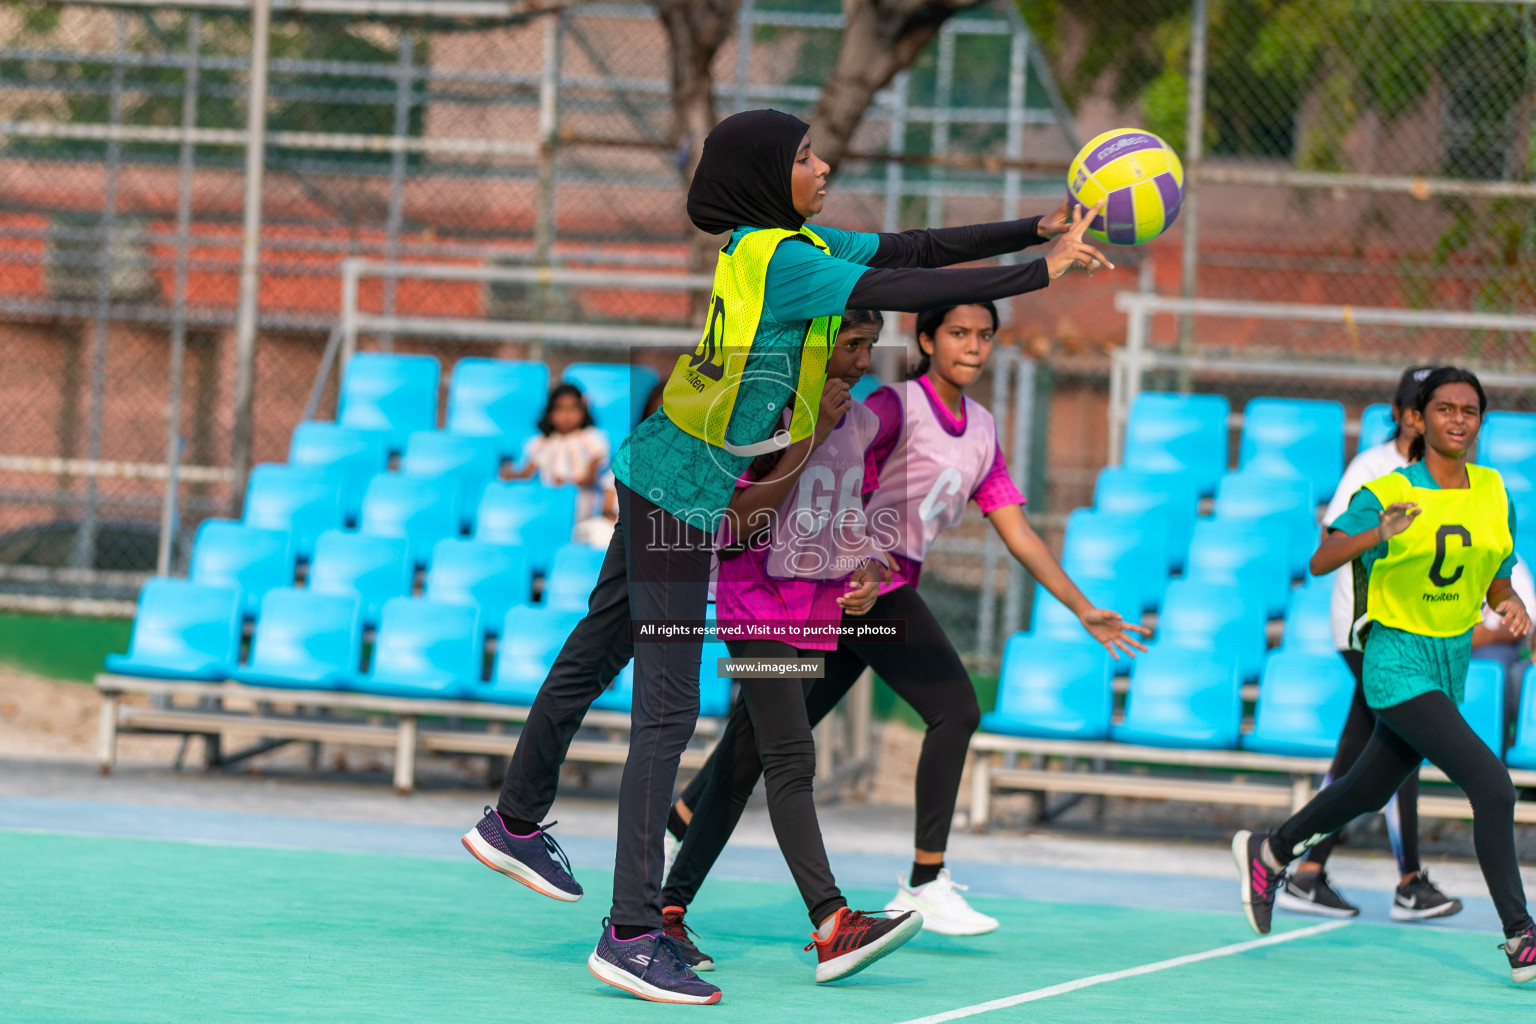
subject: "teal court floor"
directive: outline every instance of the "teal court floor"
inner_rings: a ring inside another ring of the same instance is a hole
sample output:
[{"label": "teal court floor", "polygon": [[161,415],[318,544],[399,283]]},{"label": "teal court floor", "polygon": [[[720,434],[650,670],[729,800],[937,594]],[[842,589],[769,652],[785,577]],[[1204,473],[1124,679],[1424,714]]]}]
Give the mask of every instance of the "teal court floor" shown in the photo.
[{"label": "teal court floor", "polygon": [[[1093,1022],[1406,1021],[1507,1022],[1533,1019],[1536,989],[1511,986],[1496,935],[1489,932],[1282,917],[1271,939],[1258,942],[1235,910],[1181,909],[974,895],[974,904],[1003,922],[994,935],[963,939],[924,935],[858,976],[828,987],[812,983],[812,955],[802,951],[809,929],[792,887],[780,881],[711,880],[689,917],[720,966],[712,978],[726,993],[720,1006],[698,1008],[645,1004],[598,982],[584,967],[606,905],[609,875],[588,867],[579,872],[590,896],[574,906],[541,899],[468,858],[244,845],[239,842],[74,834],[68,829],[22,828],[0,814],[0,1019],[9,1022],[472,1022],[629,1022],[688,1017],[726,1024],[804,1022]],[[854,906],[879,907],[890,891],[849,890]]]}]

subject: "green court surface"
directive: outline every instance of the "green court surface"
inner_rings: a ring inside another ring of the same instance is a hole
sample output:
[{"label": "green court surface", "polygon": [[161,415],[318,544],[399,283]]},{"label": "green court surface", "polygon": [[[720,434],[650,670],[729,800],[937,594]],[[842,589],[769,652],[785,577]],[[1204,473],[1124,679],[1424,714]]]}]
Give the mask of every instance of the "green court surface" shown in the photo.
[{"label": "green court surface", "polygon": [[[711,976],[726,992],[722,1005],[698,1008],[643,1003],[595,981],[584,966],[606,904],[607,877],[583,871],[590,896],[574,906],[541,899],[472,861],[0,831],[1,1018],[7,1022],[328,1021],[482,1021],[625,1022],[698,1016],[716,1022],[905,1022],[1099,975],[1253,940],[1240,915],[981,898],[975,904],[1002,920],[994,935],[958,940],[926,935],[859,975],[831,987],[813,984],[811,954],[802,951],[809,929],[792,888],[778,883],[711,881],[690,916],[720,968]],[[1350,923],[1287,941],[1113,980],[959,1018],[983,1022],[1402,1021],[1506,1022],[1532,1019],[1536,990],[1512,987],[1495,935]],[[880,906],[887,893],[850,892],[856,906]]]}]

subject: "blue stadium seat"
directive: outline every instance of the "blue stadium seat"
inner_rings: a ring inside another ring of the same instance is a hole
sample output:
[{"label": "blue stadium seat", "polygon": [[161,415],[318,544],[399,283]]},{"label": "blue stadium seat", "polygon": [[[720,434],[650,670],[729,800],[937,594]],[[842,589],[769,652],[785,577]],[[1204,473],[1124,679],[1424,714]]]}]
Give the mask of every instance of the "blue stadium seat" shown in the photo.
[{"label": "blue stadium seat", "polygon": [[291,439],[288,461],[290,465],[329,467],[341,474],[344,511],[348,521],[355,522],[360,512],[362,498],[368,482],[374,475],[385,470],[388,462],[388,445],[386,432],[355,429],[330,422],[306,421],[296,425]]},{"label": "blue stadium seat", "polygon": [[1477,449],[1477,462],[1498,470],[1512,494],[1529,494],[1536,490],[1536,414],[1494,411],[1487,414],[1480,431]]},{"label": "blue stadium seat", "polygon": [[1118,742],[1165,747],[1208,749],[1234,749],[1239,741],[1242,706],[1239,681],[1234,661],[1170,647],[1154,650],[1136,660],[1123,723],[1111,727],[1111,737]]},{"label": "blue stadium seat", "polygon": [[323,467],[262,464],[251,470],[244,501],[242,521],[249,526],[290,532],[296,558],[307,560],[313,555],[315,541],[323,531],[344,526],[343,487],[340,471]]},{"label": "blue stadium seat", "polygon": [[1147,473],[1120,467],[1107,467],[1100,471],[1095,487],[1094,509],[1105,513],[1138,515],[1153,509],[1161,510],[1165,515],[1168,528],[1168,569],[1175,571],[1182,570],[1197,512],[1197,495],[1193,477],[1188,473]]},{"label": "blue stadium seat", "polygon": [[1000,670],[996,709],[981,716],[981,731],[1031,737],[1093,740],[1105,738],[1109,734],[1113,704],[1109,654],[1101,647],[1014,634],[1006,643]]},{"label": "blue stadium seat", "polygon": [[528,603],[531,595],[531,577],[522,548],[458,538],[447,538],[436,543],[426,581],[426,596],[433,600],[477,606],[481,609],[481,623],[488,633],[499,633],[508,610],[514,606]]},{"label": "blue stadium seat", "polygon": [[361,604],[355,596],[324,594],[284,587],[269,592],[264,599],[252,643],[250,663],[233,674],[238,681],[252,685],[310,689],[345,688],[353,682],[359,670],[362,645]]},{"label": "blue stadium seat", "polygon": [[505,704],[530,705],[569,635],[584,615],[583,610],[521,606],[515,606],[507,612],[497,648],[495,665],[490,685],[479,689],[476,694],[482,699]]},{"label": "blue stadium seat", "polygon": [[358,679],[356,688],[369,693],[392,696],[455,699],[475,697],[479,692],[483,650],[478,608],[410,597],[397,597],[385,604],[368,674]]},{"label": "blue stadium seat", "polygon": [[1358,442],[1357,453],[1379,445],[1391,439],[1396,429],[1396,424],[1392,417],[1390,404],[1378,403],[1369,406],[1362,412]]},{"label": "blue stadium seat", "polygon": [[1355,690],[1355,679],[1342,657],[1333,651],[1318,652],[1282,650],[1270,654],[1259,690],[1254,731],[1241,739],[1244,750],[1292,756],[1333,757]]},{"label": "blue stadium seat", "polygon": [[1321,537],[1314,494],[1309,481],[1299,477],[1274,477],[1243,471],[1226,475],[1219,484],[1214,505],[1214,516],[1221,520],[1249,521],[1263,528],[1262,521],[1270,519],[1281,524],[1290,537],[1288,566],[1293,579],[1306,575],[1308,562]]},{"label": "blue stadium seat", "polygon": [[460,490],[456,481],[402,474],[389,473],[376,476],[366,490],[358,532],[368,535],[406,538],[412,565],[425,565],[435,544],[441,539],[459,535],[461,527],[459,510]]},{"label": "blue stadium seat", "polygon": [[648,395],[658,382],[658,376],[647,367],[625,363],[574,363],[566,366],[561,379],[582,389],[597,426],[605,431],[613,442],[614,449],[639,419]]},{"label": "blue stadium seat", "polygon": [[439,478],[451,477],[460,483],[459,507],[464,526],[470,528],[484,487],[499,476],[501,457],[495,438],[461,435],[440,431],[422,431],[411,434],[407,441],[400,467],[402,473],[415,476]]},{"label": "blue stadium seat", "polygon": [[338,422],[344,426],[387,432],[391,451],[401,451],[410,432],[436,428],[439,379],[439,365],[435,358],[425,355],[405,355],[386,353],[359,353],[346,362],[340,386]]},{"label": "blue stadium seat", "polygon": [[1333,495],[1344,469],[1344,408],[1340,403],[1329,401],[1265,398],[1255,398],[1245,406],[1240,449],[1240,468],[1272,476],[1300,476],[1310,481],[1315,495]]},{"label": "blue stadium seat", "polygon": [[1281,645],[1285,651],[1324,654],[1335,652],[1331,623],[1331,576],[1324,580],[1318,580],[1310,586],[1299,588],[1293,591],[1290,607],[1286,614]]},{"label": "blue stadium seat", "polygon": [[1204,652],[1210,656],[1235,660],[1241,679],[1258,679],[1267,647],[1265,631],[1265,608],[1257,597],[1239,588],[1187,579],[1172,581],[1168,587],[1158,619],[1153,650],[1169,648]]},{"label": "blue stadium seat", "polygon": [[1462,715],[1493,752],[1502,758],[1504,747],[1504,699],[1505,669],[1500,662],[1475,658],[1470,661],[1465,690],[1465,700],[1461,707]]},{"label": "blue stadium seat", "polygon": [[321,535],[307,573],[306,587],[318,594],[352,596],[359,599],[364,626],[374,627],[378,625],[384,604],[392,598],[410,595],[413,578],[413,566],[409,558],[409,546],[405,538],[381,537],[331,530]]},{"label": "blue stadium seat", "polygon": [[567,543],[554,551],[551,568],[545,579],[541,603],[548,607],[586,609],[592,591],[596,584],[607,550],[586,545]]},{"label": "blue stadium seat", "polygon": [[727,676],[721,676],[718,672],[719,659],[731,657],[724,641],[706,640],[702,646],[700,682],[700,717],[723,717],[729,714],[732,690],[732,679]]},{"label": "blue stadium seat", "polygon": [[866,373],[850,390],[850,396],[856,401],[862,401],[877,389],[881,387],[882,383],[877,376],[871,373]]},{"label": "blue stadium seat", "polygon": [[1167,583],[1167,551],[1168,531],[1165,514],[1154,508],[1137,515],[1119,515],[1078,508],[1069,515],[1061,562],[1071,578],[1104,579],[1113,580],[1124,576],[1139,585],[1143,611],[1156,608]]},{"label": "blue stadium seat", "polygon": [[241,593],[243,610],[246,616],[256,616],[263,597],[270,589],[292,585],[294,578],[294,558],[288,531],[263,529],[228,520],[210,519],[203,522],[197,530],[191,555],[189,577],[194,583],[238,589]]},{"label": "blue stadium seat", "polygon": [[549,394],[549,372],[544,362],[466,358],[456,361],[451,374],[446,427],[452,433],[495,438],[501,457],[518,459],[526,441],[536,433],[536,424]]},{"label": "blue stadium seat", "polygon": [[128,675],[209,681],[223,679],[237,667],[240,651],[242,618],[240,592],[235,588],[201,585],[184,580],[158,577],[147,580],[139,594],[128,653],[106,655],[105,666],[108,672]]},{"label": "blue stadium seat", "polygon": [[1505,754],[1505,761],[1512,768],[1536,770],[1536,665],[1526,668],[1522,683],[1515,742]]},{"label": "blue stadium seat", "polygon": [[484,491],[475,519],[475,539],[495,543],[521,545],[526,552],[531,572],[545,575],[550,571],[553,551],[570,541],[575,526],[578,489],[571,485],[548,487],[535,480],[493,482]]},{"label": "blue stadium seat", "polygon": [[1288,605],[1290,590],[1288,538],[1232,521],[1209,519],[1196,522],[1185,574],[1188,579],[1241,588],[1261,602],[1268,618],[1277,618],[1283,615]]},{"label": "blue stadium seat", "polygon": [[1219,478],[1228,468],[1228,419],[1231,407],[1225,397],[1218,395],[1192,395],[1146,392],[1137,396],[1130,409],[1126,429],[1123,463],[1129,469],[1147,472],[1189,472],[1201,496],[1211,496]]},{"label": "blue stadium seat", "polygon": [[[1076,615],[1067,608],[1042,586],[1035,583],[1029,635],[1037,638],[1069,642],[1082,642],[1100,646],[1086,631]],[[1097,607],[1118,611],[1130,623],[1139,625],[1141,618],[1139,590],[1129,579],[1096,579],[1085,578],[1075,581],[1086,597]]]}]

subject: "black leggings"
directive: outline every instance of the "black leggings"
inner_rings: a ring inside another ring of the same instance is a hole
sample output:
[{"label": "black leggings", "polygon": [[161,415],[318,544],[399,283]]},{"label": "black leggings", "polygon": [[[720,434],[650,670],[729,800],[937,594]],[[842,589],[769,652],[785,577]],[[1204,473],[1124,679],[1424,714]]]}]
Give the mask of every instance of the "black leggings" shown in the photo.
[{"label": "black leggings", "polygon": [[[867,665],[915,709],[927,727],[917,768],[915,847],[929,852],[945,851],[970,738],[979,725],[980,711],[973,686],[957,652],[915,589],[905,586],[879,597],[868,615],[872,619],[897,619],[906,621],[906,643],[847,641],[826,655],[824,679],[816,680],[805,698],[806,721],[814,727],[843,698]],[[685,789],[682,799],[694,814],[663,892],[663,905],[688,906],[730,838],[762,771],[753,722],[739,700],[711,758]]]},{"label": "black leggings", "polygon": [[1377,711],[1377,722],[1369,742],[1346,776],[1324,789],[1272,834],[1270,846],[1282,865],[1297,857],[1306,847],[1345,826],[1357,816],[1379,809],[1427,757],[1464,791],[1472,804],[1475,851],[1507,937],[1518,935],[1530,926],[1515,849],[1513,822],[1516,793],[1505,766],[1468,725],[1450,698],[1438,690]]},{"label": "black leggings", "polygon": [[[765,778],[769,813],[775,836],[814,925],[847,904],[833,878],[820,831],[813,795],[816,755],[812,726],[807,716],[806,697],[815,681],[806,677],[740,679],[740,693],[748,733],[756,738],[751,752],[760,760],[757,773]],[[779,641],[730,641],[727,645],[733,658],[818,658],[823,652],[802,651]],[[668,894],[663,896],[664,906],[677,905]],[[741,725],[727,725],[727,734],[736,732]]]},{"label": "black leggings", "polygon": [[[1363,685],[1363,652],[1347,650],[1340,652],[1355,677],[1356,685],[1351,706],[1340,737],[1335,757],[1323,782],[1323,788],[1344,777],[1364,750],[1373,732],[1377,716],[1366,702]],[[1414,771],[1402,784],[1385,808],[1389,838],[1402,876],[1417,873],[1421,868],[1418,840],[1418,774]],[[1330,834],[1307,852],[1306,859],[1320,866],[1325,864],[1336,843],[1339,832]]]}]

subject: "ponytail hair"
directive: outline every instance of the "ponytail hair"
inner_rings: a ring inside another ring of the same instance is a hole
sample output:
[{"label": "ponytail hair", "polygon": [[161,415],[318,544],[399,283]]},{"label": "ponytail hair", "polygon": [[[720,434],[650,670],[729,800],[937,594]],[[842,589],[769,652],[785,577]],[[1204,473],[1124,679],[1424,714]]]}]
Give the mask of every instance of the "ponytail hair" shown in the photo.
[{"label": "ponytail hair", "polygon": [[[1476,375],[1470,371],[1457,367],[1448,366],[1434,369],[1424,376],[1420,382],[1412,406],[1422,417],[1433,398],[1435,391],[1444,385],[1462,383],[1470,385],[1478,395],[1480,415],[1487,410],[1487,395]],[[1410,463],[1421,461],[1425,456],[1427,445],[1425,430],[1411,442],[1407,458]]]},{"label": "ponytail hair", "polygon": [[994,302],[987,300],[979,300],[974,302],[959,303],[927,310],[918,314],[915,327],[915,337],[918,341],[918,362],[906,379],[915,379],[927,373],[930,367],[931,356],[922,350],[920,339],[925,334],[936,341],[937,334],[950,312],[959,306],[970,305],[978,306],[984,309],[990,314],[993,332],[997,331],[1000,325],[999,315]]}]

